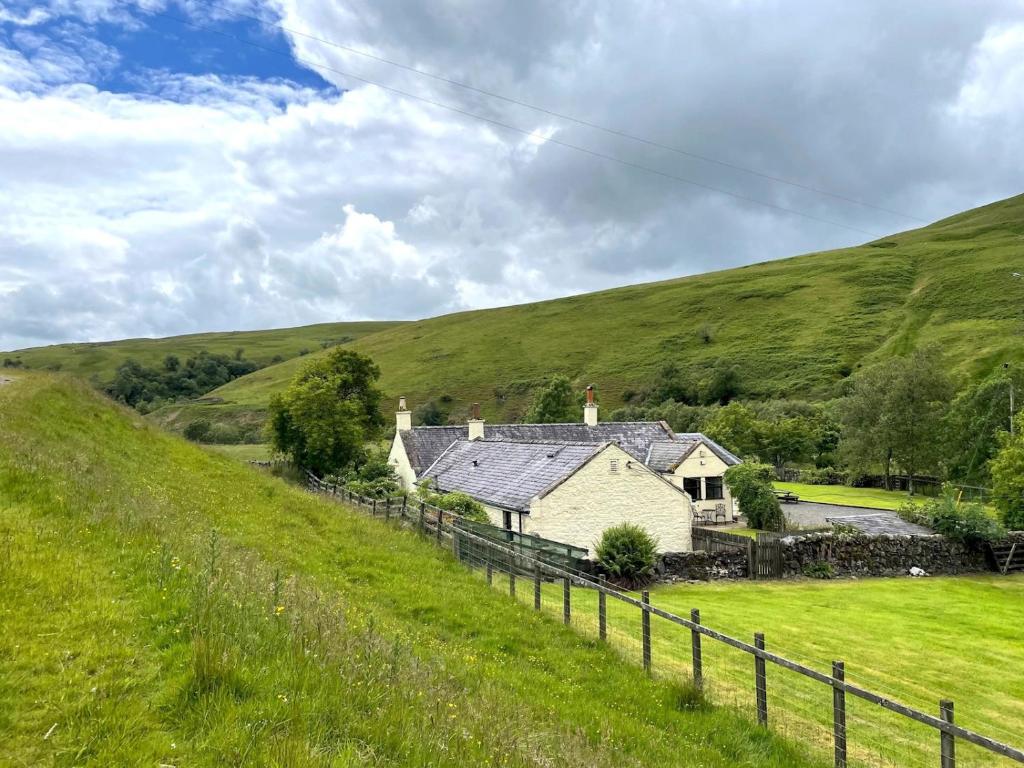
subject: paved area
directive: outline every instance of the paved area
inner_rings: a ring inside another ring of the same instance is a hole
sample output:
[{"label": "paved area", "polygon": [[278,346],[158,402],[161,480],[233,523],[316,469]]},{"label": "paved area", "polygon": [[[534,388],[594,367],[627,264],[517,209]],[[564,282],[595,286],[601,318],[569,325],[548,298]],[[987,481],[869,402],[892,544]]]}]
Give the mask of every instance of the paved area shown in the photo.
[{"label": "paved area", "polygon": [[894,511],[863,507],[855,507],[802,501],[795,503],[782,503],[781,507],[788,522],[802,528],[826,527],[835,522],[850,525],[868,534],[932,535],[929,529],[902,520]]}]

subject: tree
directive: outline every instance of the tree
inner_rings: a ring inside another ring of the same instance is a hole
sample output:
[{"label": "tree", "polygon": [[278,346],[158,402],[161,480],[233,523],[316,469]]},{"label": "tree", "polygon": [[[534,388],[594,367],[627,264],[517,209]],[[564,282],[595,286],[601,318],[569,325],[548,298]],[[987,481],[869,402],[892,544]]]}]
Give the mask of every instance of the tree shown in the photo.
[{"label": "tree", "polygon": [[1016,391],[1024,394],[1024,369],[999,370],[960,393],[953,402],[945,418],[944,442],[948,449],[946,459],[949,476],[963,483],[986,485],[990,482],[989,463],[1000,449],[999,434],[1008,431],[1009,395],[1011,383],[1016,387]]},{"label": "tree", "polygon": [[747,518],[748,527],[781,532],[785,527],[785,519],[778,501],[773,490],[774,471],[770,465],[746,462],[732,467],[725,471],[724,480],[733,496],[739,504],[741,513]]},{"label": "tree", "polygon": [[1016,434],[1002,433],[999,438],[999,449],[991,464],[993,500],[1007,529],[1024,531],[1024,433],[1024,415],[1019,414],[1016,419]]},{"label": "tree", "polygon": [[579,405],[569,378],[563,375],[556,375],[550,379],[547,385],[537,391],[527,415],[527,422],[532,423],[568,423],[580,421]]},{"label": "tree", "polygon": [[740,373],[738,367],[723,360],[719,360],[714,365],[704,383],[702,388],[704,404],[711,405],[716,404],[727,405],[742,392]]},{"label": "tree", "polygon": [[891,474],[895,463],[911,478],[910,489],[913,493],[913,475],[923,470],[937,468],[941,456],[940,439],[943,416],[952,395],[952,386],[943,366],[941,356],[935,347],[925,347],[904,358],[894,358],[870,368],[859,375],[843,407],[842,419],[844,427],[841,449],[852,468],[861,471],[869,471],[878,466],[882,466],[887,488],[891,488]]},{"label": "tree", "polygon": [[439,426],[447,423],[447,414],[442,410],[434,399],[430,399],[417,408],[414,413],[414,420],[417,424],[425,426]]},{"label": "tree", "polygon": [[681,403],[694,406],[697,402],[696,389],[692,380],[675,362],[666,362],[656,372],[652,382],[651,387],[644,400],[648,405],[655,406],[668,402]]},{"label": "tree", "polygon": [[714,411],[705,424],[705,433],[710,437],[738,455],[746,457],[755,456],[760,445],[759,427],[760,423],[751,409],[742,403],[734,402]]},{"label": "tree", "polygon": [[770,462],[781,476],[782,471],[788,463],[809,460],[814,454],[820,438],[820,429],[813,421],[802,417],[794,417],[759,422],[754,426],[758,440],[757,455],[762,459]]},{"label": "tree", "polygon": [[269,406],[268,435],[275,449],[289,456],[294,464],[322,475],[338,471],[358,463],[365,456],[364,444],[374,437],[384,422],[379,410],[382,394],[375,384],[381,372],[370,358],[345,348],[334,348],[330,353],[311,362],[299,372],[287,390],[272,397]]}]

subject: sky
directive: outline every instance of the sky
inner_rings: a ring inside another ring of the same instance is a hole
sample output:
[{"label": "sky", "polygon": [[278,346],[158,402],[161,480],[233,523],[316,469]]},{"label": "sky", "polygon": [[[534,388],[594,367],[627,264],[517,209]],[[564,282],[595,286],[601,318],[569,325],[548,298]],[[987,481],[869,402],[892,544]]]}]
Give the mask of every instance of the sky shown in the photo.
[{"label": "sky", "polygon": [[46,344],[366,319],[412,319],[669,278],[864,242],[1024,191],[1024,0],[885,2],[714,0],[685,2],[410,0],[182,0],[0,0],[0,350]]}]

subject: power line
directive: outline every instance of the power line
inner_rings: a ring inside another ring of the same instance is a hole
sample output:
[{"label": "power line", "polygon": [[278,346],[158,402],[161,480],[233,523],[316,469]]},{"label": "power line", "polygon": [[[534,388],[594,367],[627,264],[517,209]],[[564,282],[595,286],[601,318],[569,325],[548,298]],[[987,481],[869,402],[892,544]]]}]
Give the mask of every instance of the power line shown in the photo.
[{"label": "power line", "polygon": [[882,234],[814,215],[795,209],[761,200],[699,182],[690,179],[551,137],[545,137],[535,132],[397,88],[352,73],[296,56],[292,51],[275,48],[250,41],[236,35],[185,19],[163,11],[151,11],[153,15],[164,17],[186,26],[230,39],[247,46],[296,61],[308,67],[331,72],[379,88],[386,91],[536,139],[664,178],[807,219],[866,235],[874,239],[883,236]]},{"label": "power line", "polygon": [[298,36],[453,86],[493,98],[556,118],[649,146],[672,152],[676,154],[745,173],[760,178],[922,223],[929,223],[927,219],[863,201],[852,197],[763,172],[744,166],[697,153],[553,110],[437,74],[292,28],[206,0],[194,0],[201,4],[278,29],[292,35]]}]

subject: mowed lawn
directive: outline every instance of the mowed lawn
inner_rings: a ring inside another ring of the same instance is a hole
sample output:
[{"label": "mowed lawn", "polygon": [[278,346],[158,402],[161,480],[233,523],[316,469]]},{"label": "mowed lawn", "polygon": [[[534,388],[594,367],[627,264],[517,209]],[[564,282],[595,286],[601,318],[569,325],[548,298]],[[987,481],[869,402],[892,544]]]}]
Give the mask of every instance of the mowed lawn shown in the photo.
[{"label": "mowed lawn", "polygon": [[[653,605],[689,618],[691,608],[700,609],[702,624],[751,643],[755,631],[764,632],[768,649],[828,674],[833,660],[845,661],[847,680],[935,715],[941,698],[954,700],[958,724],[1024,749],[1024,586],[1024,576],[992,576],[815,581],[735,582],[657,586],[650,591]],[[848,699],[850,753],[872,765],[937,766],[937,733],[871,704]],[[825,751],[831,744],[832,690],[771,664],[767,665],[770,719],[782,732],[817,741]],[[750,716],[755,705],[752,657],[706,638],[703,642],[704,673],[712,700],[738,707]],[[655,674],[686,678],[691,674],[690,632],[656,617],[652,621],[652,661]],[[636,664],[641,660],[640,610],[621,602],[608,599],[609,634],[614,645]],[[597,634],[597,599],[592,590],[572,590],[572,622],[584,633]],[[957,765],[1013,765],[971,745],[960,744]],[[549,583],[543,590],[544,608],[558,617],[562,611],[562,585]],[[533,600],[530,585],[517,591],[522,602]],[[505,576],[496,577],[497,588],[507,590]]]},{"label": "mowed lawn", "polygon": [[910,501],[921,505],[928,499],[919,495],[911,496],[907,493],[874,488],[862,488],[839,485],[818,485],[789,482],[774,482],[775,487],[780,490],[790,491],[798,496],[803,501],[826,503],[849,506],[866,507],[891,510],[895,510]]}]

